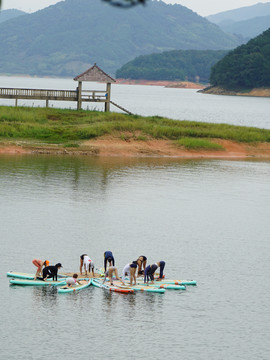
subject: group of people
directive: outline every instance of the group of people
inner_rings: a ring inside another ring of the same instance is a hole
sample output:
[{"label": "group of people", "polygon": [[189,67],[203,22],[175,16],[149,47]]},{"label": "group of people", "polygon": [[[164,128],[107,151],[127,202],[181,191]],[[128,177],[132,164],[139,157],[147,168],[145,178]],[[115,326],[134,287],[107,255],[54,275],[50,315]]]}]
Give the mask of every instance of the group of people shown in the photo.
[{"label": "group of people", "polygon": [[[124,284],[125,277],[129,277],[130,285],[136,285],[136,277],[144,275],[144,283],[148,283],[150,281],[154,284],[154,275],[156,270],[160,267],[160,272],[157,281],[160,281],[163,277],[163,273],[165,265],[165,261],[160,261],[151,265],[146,266],[147,264],[147,257],[143,255],[139,256],[138,259],[131,262],[125,265],[122,272],[122,279],[119,277],[117,268],[115,266],[115,261],[113,255],[111,251],[106,251],[104,254],[104,266],[105,272],[104,281],[105,283],[107,276],[111,285],[113,285],[113,276],[114,274],[116,279],[121,281]],[[107,261],[109,266],[107,270]]]},{"label": "group of people", "polygon": [[45,281],[49,278],[51,278],[56,281],[57,281],[58,270],[62,267],[62,264],[60,263],[55,264],[57,265],[51,266],[49,265],[49,261],[47,260],[43,261],[39,259],[34,259],[32,262],[37,268],[34,278],[35,281],[38,278]]},{"label": "group of people", "polygon": [[[115,260],[112,251],[104,251],[104,279],[103,283],[105,283],[107,276],[111,285],[113,285],[113,276],[123,284],[126,277],[129,277],[130,285],[136,285],[136,278],[139,276],[144,276],[144,283],[154,283],[154,275],[157,269],[160,268],[159,277],[155,280],[159,281],[163,278],[163,274],[165,265],[165,261],[160,261],[150,265],[147,265],[147,257],[143,255],[140,256],[135,260],[125,265],[122,272],[122,278],[119,277],[118,270],[115,266]],[[48,260],[43,261],[39,259],[35,259],[31,262],[37,267],[37,270],[34,279],[38,278],[45,281],[50,278],[57,281],[58,270],[63,266],[60,262],[53,266],[50,266]],[[94,263],[87,254],[82,254],[80,257],[80,275],[82,275],[83,268],[86,276],[92,272],[92,276],[95,276],[94,270],[95,268]],[[77,274],[73,274],[72,278],[67,278],[67,285],[70,286],[75,285],[79,283]]]}]

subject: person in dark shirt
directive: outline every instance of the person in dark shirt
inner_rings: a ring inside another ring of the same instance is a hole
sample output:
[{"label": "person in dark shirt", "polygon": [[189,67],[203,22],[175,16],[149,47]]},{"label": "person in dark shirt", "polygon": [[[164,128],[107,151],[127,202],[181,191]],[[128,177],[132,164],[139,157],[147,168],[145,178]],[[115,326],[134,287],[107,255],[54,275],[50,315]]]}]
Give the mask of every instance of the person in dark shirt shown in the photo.
[{"label": "person in dark shirt", "polygon": [[111,251],[108,251],[104,252],[104,272],[106,272],[107,266],[107,261],[109,264],[109,266],[115,266],[115,261],[113,255]]},{"label": "person in dark shirt", "polygon": [[149,282],[149,278],[151,281],[151,283],[154,283],[154,274],[158,267],[159,266],[155,263],[156,264],[148,265],[146,268],[144,272],[144,283]]},{"label": "person in dark shirt", "polygon": [[62,267],[62,264],[60,263],[58,263],[54,266],[48,266],[43,269],[43,280],[45,281],[49,278],[53,278],[53,281],[57,281],[57,279],[58,269]]},{"label": "person in dark shirt", "polygon": [[[138,276],[140,275],[144,275],[143,274],[146,268],[147,258],[146,256],[141,256],[137,259],[138,269]],[[142,269],[143,266],[143,271]]]},{"label": "person in dark shirt", "polygon": [[144,272],[144,283],[148,282],[150,277],[150,279],[152,284],[154,283],[154,274],[158,267],[160,267],[160,274],[158,280],[160,281],[163,277],[163,272],[165,265],[165,261],[160,261],[154,264],[150,265],[147,266]]}]

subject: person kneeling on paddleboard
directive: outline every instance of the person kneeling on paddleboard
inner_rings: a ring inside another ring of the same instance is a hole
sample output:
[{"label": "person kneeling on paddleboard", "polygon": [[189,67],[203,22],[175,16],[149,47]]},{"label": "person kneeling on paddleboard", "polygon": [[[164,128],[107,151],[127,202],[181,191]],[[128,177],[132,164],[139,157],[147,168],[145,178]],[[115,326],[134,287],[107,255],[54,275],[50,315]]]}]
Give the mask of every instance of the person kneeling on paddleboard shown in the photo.
[{"label": "person kneeling on paddleboard", "polygon": [[78,276],[75,272],[72,277],[66,279],[66,283],[68,287],[73,286],[79,284],[80,286],[81,282],[80,284],[79,280],[77,280]]},{"label": "person kneeling on paddleboard", "polygon": [[109,279],[110,285],[113,285],[113,279],[112,281],[113,273],[115,274],[115,278],[120,281],[123,285],[125,285],[124,281],[120,278],[119,279],[118,272],[118,271],[116,267],[112,266],[111,265],[105,273],[104,279],[103,281],[103,285],[106,281],[106,277],[110,278]]},{"label": "person kneeling on paddleboard", "polygon": [[53,281],[57,281],[57,279],[58,269],[62,267],[62,264],[60,263],[58,263],[54,266],[48,266],[43,269],[43,280],[45,281],[49,278],[53,278]]},{"label": "person kneeling on paddleboard", "polygon": [[32,259],[33,266],[34,264],[37,268],[36,275],[35,273],[34,279],[35,281],[38,276],[42,276],[41,273],[43,265],[44,267],[49,266],[49,261],[47,260],[43,261],[39,259],[34,259],[33,261]]}]

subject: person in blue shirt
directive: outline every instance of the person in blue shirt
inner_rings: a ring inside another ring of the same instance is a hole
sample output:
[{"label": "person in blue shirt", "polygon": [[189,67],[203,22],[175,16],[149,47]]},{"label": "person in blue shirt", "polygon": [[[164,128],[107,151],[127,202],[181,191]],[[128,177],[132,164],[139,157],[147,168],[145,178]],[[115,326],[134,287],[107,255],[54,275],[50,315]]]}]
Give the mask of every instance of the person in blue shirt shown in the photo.
[{"label": "person in blue shirt", "polygon": [[149,278],[150,279],[152,284],[154,283],[154,274],[158,267],[160,267],[160,274],[158,280],[160,281],[163,277],[163,271],[165,266],[165,262],[163,261],[161,261],[154,264],[150,265],[147,266],[144,272],[144,283],[149,282]]},{"label": "person in blue shirt", "polygon": [[163,273],[165,266],[165,261],[161,261],[156,264],[160,267],[160,271],[159,278],[158,277],[157,281],[161,281],[163,277]]},{"label": "person in blue shirt", "polygon": [[107,266],[107,261],[109,264],[109,266],[115,266],[115,261],[113,255],[111,251],[108,251],[104,252],[104,272],[106,272]]}]

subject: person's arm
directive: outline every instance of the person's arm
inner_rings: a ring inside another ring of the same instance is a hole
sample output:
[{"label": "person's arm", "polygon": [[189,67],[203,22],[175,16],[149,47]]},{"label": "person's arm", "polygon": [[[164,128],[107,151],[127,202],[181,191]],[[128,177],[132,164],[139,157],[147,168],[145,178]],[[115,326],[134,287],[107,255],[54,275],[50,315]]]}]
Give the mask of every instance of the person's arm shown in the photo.
[{"label": "person's arm", "polygon": [[115,265],[115,261],[113,256],[112,255],[112,261],[114,267]]},{"label": "person's arm", "polygon": [[104,253],[104,273],[106,273],[106,266],[107,264],[106,253]]}]

